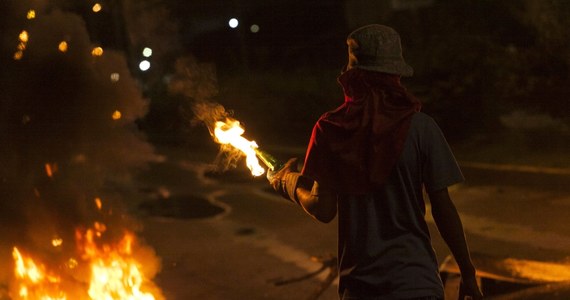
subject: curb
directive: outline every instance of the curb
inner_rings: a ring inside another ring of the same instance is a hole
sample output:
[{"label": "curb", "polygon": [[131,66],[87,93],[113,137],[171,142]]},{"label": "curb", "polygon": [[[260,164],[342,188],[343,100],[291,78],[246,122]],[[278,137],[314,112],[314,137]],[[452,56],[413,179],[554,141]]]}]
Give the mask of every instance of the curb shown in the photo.
[{"label": "curb", "polygon": [[489,170],[504,171],[508,171],[528,173],[537,173],[555,175],[570,175],[570,169],[566,168],[561,168],[543,167],[523,165],[501,164],[486,163],[467,161],[458,161],[459,165],[462,167]]}]

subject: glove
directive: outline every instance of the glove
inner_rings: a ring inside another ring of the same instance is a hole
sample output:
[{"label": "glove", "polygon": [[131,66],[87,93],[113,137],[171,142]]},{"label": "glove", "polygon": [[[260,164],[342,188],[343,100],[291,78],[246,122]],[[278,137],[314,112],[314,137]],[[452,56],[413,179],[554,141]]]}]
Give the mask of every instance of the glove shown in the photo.
[{"label": "glove", "polygon": [[272,171],[268,170],[267,174],[267,178],[270,184],[273,188],[276,191],[283,197],[294,202],[298,203],[295,192],[297,185],[298,179],[301,175],[297,170],[297,158],[291,158],[278,170]]}]

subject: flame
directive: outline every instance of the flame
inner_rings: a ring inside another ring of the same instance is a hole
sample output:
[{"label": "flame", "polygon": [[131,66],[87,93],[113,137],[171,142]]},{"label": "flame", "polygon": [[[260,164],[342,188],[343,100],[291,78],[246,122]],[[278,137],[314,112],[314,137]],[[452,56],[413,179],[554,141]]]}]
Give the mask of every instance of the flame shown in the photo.
[{"label": "flame", "polygon": [[47,272],[45,266],[37,263],[30,257],[23,255],[17,247],[14,247],[12,253],[15,263],[15,274],[18,281],[17,293],[19,298],[15,299],[64,300],[68,299],[65,292],[60,289],[61,278],[60,277]]},{"label": "flame", "polygon": [[[16,282],[15,289],[15,295],[11,295],[13,300],[65,300],[73,298],[75,300],[154,300],[163,297],[144,290],[153,286],[143,271],[142,264],[134,258],[133,251],[136,241],[134,234],[127,231],[118,242],[111,244],[101,242],[101,236],[107,229],[106,225],[96,221],[90,229],[76,229],[75,233],[78,258],[68,258],[57,270],[70,273],[62,276],[50,271],[42,264],[35,261],[29,256],[25,256],[17,247],[13,248],[13,257],[15,264],[14,271]],[[85,278],[89,280],[87,284],[81,284],[80,296],[74,296],[78,292],[72,289],[73,285],[77,289],[77,282],[66,282],[75,278],[69,274],[74,270],[87,270],[91,273]],[[58,237],[51,242],[63,243],[62,239]],[[83,264],[87,268],[78,268]]]},{"label": "flame", "polygon": [[226,119],[226,122],[220,121],[216,121],[215,126],[214,135],[217,143],[231,145],[246,155],[246,164],[253,176],[260,176],[266,171],[262,168],[256,156],[255,150],[258,146],[255,141],[250,141],[244,138],[242,135],[245,131],[240,125],[239,121],[235,120]]},{"label": "flame", "polygon": [[104,224],[97,223],[96,227],[88,230],[84,234],[77,230],[76,235],[79,240],[83,242],[81,245],[84,251],[82,258],[90,261],[91,278],[88,293],[90,299],[106,299],[119,300],[123,299],[144,300],[154,300],[155,296],[148,292],[144,292],[140,289],[147,280],[141,270],[141,264],[136,261],[132,256],[133,244],[135,240],[134,235],[128,232],[124,235],[122,239],[114,248],[109,245],[98,246],[95,241],[94,236],[99,236],[98,232],[106,230]]}]

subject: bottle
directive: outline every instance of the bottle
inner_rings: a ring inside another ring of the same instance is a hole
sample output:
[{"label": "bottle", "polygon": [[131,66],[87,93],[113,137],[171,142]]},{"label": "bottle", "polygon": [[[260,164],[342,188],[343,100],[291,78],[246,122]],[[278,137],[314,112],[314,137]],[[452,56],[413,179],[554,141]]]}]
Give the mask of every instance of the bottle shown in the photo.
[{"label": "bottle", "polygon": [[255,151],[258,158],[272,171],[276,171],[280,169],[284,164],[284,163],[280,161],[268,153],[263,151],[256,148]]}]

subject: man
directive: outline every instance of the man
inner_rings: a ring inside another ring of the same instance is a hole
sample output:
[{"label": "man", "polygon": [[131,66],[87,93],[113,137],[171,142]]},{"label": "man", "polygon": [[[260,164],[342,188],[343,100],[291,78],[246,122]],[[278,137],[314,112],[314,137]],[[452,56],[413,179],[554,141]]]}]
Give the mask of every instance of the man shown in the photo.
[{"label": "man", "polygon": [[463,176],[445,139],[436,123],[428,116],[420,112],[421,103],[400,85],[400,76],[412,76],[413,70],[403,59],[399,34],[391,28],[381,25],[367,25],[352,32],[347,39],[349,60],[344,72],[338,79],[344,90],[345,102],[335,110],[323,114],[314,127],[302,172],[297,172],[295,159],[290,159],[280,171],[268,173],[268,178],[272,186],[285,197],[297,203],[310,215],[322,222],[330,222],[338,213],[339,296],[343,299],[444,299],[444,294],[436,259],[425,218],[424,188],[429,196],[433,217],[440,232],[458,263],[462,276],[462,287],[467,299],[482,299],[466,242],[461,221],[448,193],[448,187],[463,180]]}]

